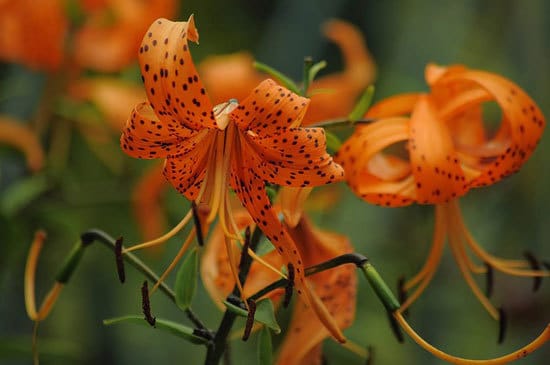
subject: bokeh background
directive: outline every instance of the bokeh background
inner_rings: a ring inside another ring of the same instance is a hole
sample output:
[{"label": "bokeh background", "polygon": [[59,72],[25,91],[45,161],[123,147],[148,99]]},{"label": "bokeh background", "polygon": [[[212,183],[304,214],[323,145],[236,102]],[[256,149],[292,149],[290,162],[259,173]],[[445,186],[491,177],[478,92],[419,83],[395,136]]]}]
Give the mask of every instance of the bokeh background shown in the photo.
[{"label": "bokeh background", "polygon": [[[191,48],[196,62],[210,55],[249,50],[259,59],[297,79],[301,78],[302,60],[305,55],[329,61],[325,74],[343,68],[339,50],[322,37],[319,26],[329,18],[342,18],[360,27],[378,66],[375,100],[401,92],[426,90],[423,74],[427,61],[443,64],[459,63],[505,75],[526,90],[540,106],[546,116],[550,115],[550,4],[543,0],[462,1],[416,0],[384,1],[334,0],[254,0],[210,1],[184,0],[179,5],[180,20],[194,12],[202,43]],[[52,153],[43,171],[31,175],[20,152],[0,145],[0,364],[29,364],[32,324],[25,314],[23,294],[24,264],[34,231],[40,227],[49,233],[40,261],[37,278],[37,299],[41,299],[50,286],[61,261],[81,232],[96,226],[131,243],[140,241],[139,231],[130,206],[131,192],[139,175],[151,164],[126,157],[116,148],[117,134],[109,135],[106,159],[98,156],[80,129],[65,118],[58,118],[59,128],[47,129],[41,139]],[[206,350],[156,330],[128,325],[103,327],[102,319],[141,311],[139,288],[143,278],[129,268],[126,285],[117,281],[112,253],[99,245],[90,248],[49,318],[39,327],[42,364],[201,364]],[[497,346],[498,324],[489,317],[466,286],[448,250],[433,282],[411,309],[411,321],[417,331],[434,344],[451,353],[465,357],[482,358],[510,352],[534,338],[550,320],[550,283],[544,281],[539,293],[531,293],[532,281],[497,274],[493,302],[502,305],[510,317],[506,342]],[[509,258],[519,257],[528,249],[542,258],[550,259],[550,138],[543,136],[540,146],[519,173],[494,186],[471,192],[461,201],[466,221],[477,239],[491,252]],[[428,206],[388,209],[371,206],[356,199],[343,184],[340,199],[332,208],[313,214],[320,226],[348,234],[357,251],[367,255],[392,286],[400,275],[413,275],[422,264],[432,238],[433,208]],[[356,323],[345,333],[355,342],[375,348],[374,364],[438,364],[437,360],[407,339],[404,345],[396,343],[382,307],[364,280],[360,278]],[[46,73],[12,63],[0,63],[0,114],[13,115],[32,125],[40,119],[45,98],[50,98]],[[188,202],[171,190],[162,197],[169,223],[176,223],[187,210]],[[255,335],[246,343],[233,341],[231,354],[236,364],[256,364]],[[200,288],[193,307],[214,329],[222,316]],[[360,364],[364,361],[328,340],[324,347],[328,364]],[[179,239],[170,240],[163,251],[139,254],[158,271],[165,267],[179,246]],[[185,321],[180,311],[160,294],[151,302],[156,314],[168,319]],[[542,364],[550,358],[549,345],[518,364]],[[115,75],[138,82],[135,65]],[[288,314],[278,315],[283,326],[288,320]]]}]

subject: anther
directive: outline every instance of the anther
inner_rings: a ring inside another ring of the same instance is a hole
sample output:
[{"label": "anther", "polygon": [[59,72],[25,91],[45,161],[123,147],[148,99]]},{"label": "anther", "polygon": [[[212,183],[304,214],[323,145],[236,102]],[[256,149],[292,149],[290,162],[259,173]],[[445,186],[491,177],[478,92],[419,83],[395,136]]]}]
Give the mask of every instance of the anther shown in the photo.
[{"label": "anther", "polygon": [[498,309],[499,313],[499,325],[498,344],[500,344],[504,342],[507,326],[507,319],[506,312],[502,309],[504,308],[500,308]]},{"label": "anther", "polygon": [[118,276],[121,283],[125,283],[125,275],[124,262],[122,254],[122,251],[123,237],[120,237],[116,240],[115,245],[115,255],[117,270]]},{"label": "anther", "polygon": [[150,325],[154,327],[156,322],[156,318],[152,316],[149,298],[148,285],[147,281],[144,281],[142,287],[141,286],[142,302],[142,307],[143,313],[145,317],[144,318]]},{"label": "anther", "polygon": [[[400,303],[401,304],[405,303],[408,298],[407,292],[405,288],[405,276],[403,275],[398,278],[397,288],[398,298],[398,299]],[[403,314],[406,318],[407,317],[409,313],[407,308],[404,312],[403,310]]]},{"label": "anther", "polygon": [[247,341],[251,333],[253,327],[256,308],[256,304],[254,300],[249,299],[247,302],[249,307],[248,312],[247,318],[244,331],[242,338],[243,341]]},{"label": "anther", "polygon": [[191,206],[192,206],[193,217],[195,226],[196,235],[197,241],[199,246],[204,246],[204,239],[200,215],[198,208],[195,202],[193,201]]},{"label": "anther", "polygon": [[546,268],[545,269],[550,271],[550,262],[546,261],[542,261],[542,265]]},{"label": "anther", "polygon": [[399,326],[395,318],[394,317],[392,312],[388,311],[387,310],[388,319],[390,323],[390,326],[396,338],[399,343],[404,343],[404,337],[400,327]]},{"label": "anther", "polygon": [[287,267],[288,271],[288,275],[287,284],[285,287],[285,295],[283,301],[283,307],[286,308],[289,306],[292,297],[294,286],[294,277],[295,279],[294,267],[292,263],[288,263]]},{"label": "anther", "polygon": [[[533,271],[540,271],[541,267],[540,263],[536,257],[529,251],[525,251],[524,256],[529,263]],[[537,292],[540,287],[542,283],[542,276],[534,276],[533,279],[533,292]]]},{"label": "anther", "polygon": [[372,365],[374,361],[374,348],[373,346],[369,346],[367,347],[368,353],[368,355],[365,362],[365,365]]},{"label": "anther", "polygon": [[489,263],[485,262],[486,272],[486,295],[488,299],[492,296],[494,283],[494,272],[492,267]]},{"label": "anther", "polygon": [[250,245],[251,237],[251,233],[250,228],[248,225],[245,230],[245,234],[243,247],[241,253],[238,269],[239,268],[240,271],[242,268],[243,263],[246,261],[246,257],[248,257],[248,250]]}]

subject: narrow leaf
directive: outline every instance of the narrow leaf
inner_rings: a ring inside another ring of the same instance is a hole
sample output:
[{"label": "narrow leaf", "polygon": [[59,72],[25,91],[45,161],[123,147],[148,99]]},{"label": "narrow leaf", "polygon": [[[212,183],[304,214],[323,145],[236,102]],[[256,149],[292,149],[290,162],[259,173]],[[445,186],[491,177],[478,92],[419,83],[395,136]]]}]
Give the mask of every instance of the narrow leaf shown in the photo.
[{"label": "narrow leaf", "polygon": [[323,69],[327,66],[327,62],[323,60],[313,65],[309,68],[308,76],[309,80],[309,84],[311,84],[317,75],[317,73]]},{"label": "narrow leaf", "polygon": [[326,143],[328,149],[335,152],[339,150],[342,144],[341,140],[334,134],[330,132],[325,129]]},{"label": "narrow leaf", "polygon": [[24,180],[18,181],[7,188],[2,195],[2,199],[0,201],[0,210],[7,216],[12,216],[16,214],[49,189],[51,185],[48,181],[46,176],[42,175],[36,175]]},{"label": "narrow leaf", "polygon": [[351,113],[348,115],[348,119],[352,122],[354,122],[362,118],[365,114],[370,106],[371,106],[375,90],[374,85],[369,85],[365,90],[354,107]]},{"label": "narrow leaf", "polygon": [[176,304],[180,309],[185,310],[189,308],[196,291],[199,261],[198,258],[198,250],[194,248],[187,256],[181,265],[177,273],[175,288]]},{"label": "narrow leaf", "polygon": [[270,330],[264,326],[261,330],[259,334],[258,343],[258,365],[269,365],[273,364],[272,355],[272,343]]},{"label": "narrow leaf", "polygon": [[[263,324],[274,331],[277,335],[281,332],[281,330],[276,320],[274,312],[274,308],[272,303],[270,299],[266,298],[261,300],[256,303],[256,310],[254,320],[259,323]],[[240,316],[244,317],[248,317],[248,312],[244,309],[236,305],[224,300],[224,304],[228,310]]]},{"label": "narrow leaf", "polygon": [[122,323],[129,323],[142,325],[151,328],[157,328],[162,331],[164,331],[176,336],[183,338],[188,341],[195,344],[205,344],[209,341],[202,337],[195,335],[193,329],[175,322],[156,318],[155,327],[151,327],[144,319],[142,315],[128,315],[124,316],[103,320],[103,324],[107,326]]},{"label": "narrow leaf", "polygon": [[301,93],[298,87],[295,82],[285,75],[271,67],[265,64],[255,61],[252,65],[258,70],[264,72],[273,77],[277,79],[282,85],[296,94],[300,95]]}]

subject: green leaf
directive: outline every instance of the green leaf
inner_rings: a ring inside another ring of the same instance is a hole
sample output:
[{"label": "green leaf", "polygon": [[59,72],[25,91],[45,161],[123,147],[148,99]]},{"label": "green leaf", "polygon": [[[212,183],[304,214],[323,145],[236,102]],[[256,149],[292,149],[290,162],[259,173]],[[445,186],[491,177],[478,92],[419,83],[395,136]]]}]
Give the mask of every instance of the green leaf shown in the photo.
[{"label": "green leaf", "polygon": [[272,355],[272,343],[270,330],[264,326],[261,330],[259,334],[258,341],[258,365],[269,365],[273,364]]},{"label": "green leaf", "polygon": [[354,107],[352,111],[348,116],[348,118],[351,122],[355,122],[363,117],[372,103],[374,92],[375,90],[374,85],[369,85],[365,90]]},{"label": "green leaf", "polygon": [[326,140],[326,144],[328,149],[333,151],[335,152],[339,150],[342,144],[342,143],[338,137],[332,133],[326,130],[325,129]]},{"label": "green leaf", "polygon": [[280,83],[288,89],[297,94],[302,95],[298,87],[295,82],[285,75],[271,67],[265,64],[255,61],[252,65],[258,70],[264,72],[272,76],[277,79]]},{"label": "green leaf", "polygon": [[198,271],[199,270],[198,249],[193,249],[187,256],[178,270],[174,289],[176,298],[176,304],[180,309],[185,310],[189,308],[196,291]]},{"label": "green leaf", "polygon": [[[171,334],[182,338],[194,344],[204,344],[208,343],[208,340],[202,337],[195,335],[193,329],[175,322],[156,318],[155,327],[153,327]],[[137,324],[148,327],[151,327],[145,320],[142,315],[128,315],[119,317],[103,320],[103,324],[107,326],[122,323],[128,323]]]},{"label": "green leaf", "polygon": [[[270,299],[266,298],[261,300],[256,303],[255,322],[263,324],[274,331],[278,335],[281,331],[281,330],[276,320],[274,312],[274,308],[272,303]],[[234,304],[228,302],[224,300],[223,302],[227,309],[232,312],[240,316],[244,317],[248,317],[248,312],[244,309]]]},{"label": "green leaf", "polygon": [[39,196],[50,188],[51,185],[45,175],[36,175],[23,180],[18,181],[8,187],[2,195],[2,198],[0,202],[0,210],[8,217],[16,214],[28,205]]},{"label": "green leaf", "polygon": [[317,75],[317,73],[323,69],[327,66],[327,62],[323,60],[311,66],[308,71],[308,78],[309,84],[311,84]]}]

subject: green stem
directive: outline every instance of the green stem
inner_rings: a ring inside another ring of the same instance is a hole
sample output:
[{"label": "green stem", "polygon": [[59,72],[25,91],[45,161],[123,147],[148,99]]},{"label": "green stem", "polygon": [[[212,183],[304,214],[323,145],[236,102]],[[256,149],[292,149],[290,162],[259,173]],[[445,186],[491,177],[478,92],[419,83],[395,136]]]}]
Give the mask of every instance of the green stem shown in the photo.
[{"label": "green stem", "polygon": [[[103,231],[94,229],[82,233],[81,238],[81,242],[84,247],[95,241],[99,241],[115,252],[116,246],[116,240]],[[122,255],[124,260],[153,282],[158,282],[159,276],[144,263],[138,257],[131,253],[126,253]],[[201,334],[210,334],[210,332],[204,324],[192,310],[191,308],[187,308],[185,313],[189,320],[199,329]],[[162,281],[159,286],[160,291],[164,293],[167,297],[175,303],[175,292]]]}]

